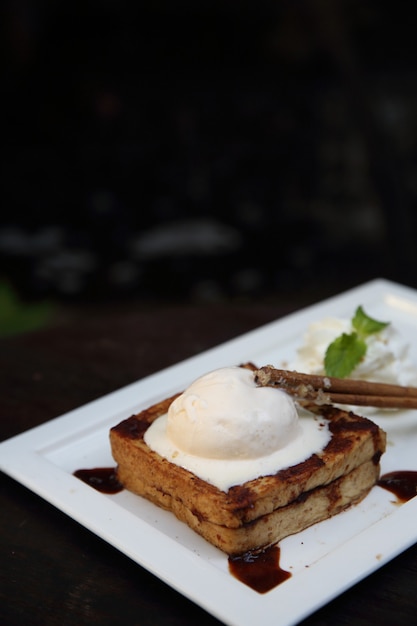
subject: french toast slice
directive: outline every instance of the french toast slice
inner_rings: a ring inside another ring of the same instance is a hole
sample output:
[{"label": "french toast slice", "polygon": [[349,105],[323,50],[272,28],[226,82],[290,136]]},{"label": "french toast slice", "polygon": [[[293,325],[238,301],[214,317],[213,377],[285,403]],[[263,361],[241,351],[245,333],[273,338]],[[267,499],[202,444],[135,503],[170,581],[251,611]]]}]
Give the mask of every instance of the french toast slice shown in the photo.
[{"label": "french toast slice", "polygon": [[111,451],[117,464],[118,481],[127,489],[170,511],[210,542],[228,554],[234,555],[275,543],[287,536],[334,515],[363,499],[378,479],[380,471],[379,460],[385,450],[386,438],[384,431],[368,419],[329,405],[303,404],[304,408],[328,421],[332,437],[321,453],[312,455],[305,461],[271,475],[265,476],[232,487],[226,492],[201,479],[189,471],[167,460],[149,448],[144,440],[144,433],[152,422],[167,411],[176,394],[121,422],[110,430]]}]

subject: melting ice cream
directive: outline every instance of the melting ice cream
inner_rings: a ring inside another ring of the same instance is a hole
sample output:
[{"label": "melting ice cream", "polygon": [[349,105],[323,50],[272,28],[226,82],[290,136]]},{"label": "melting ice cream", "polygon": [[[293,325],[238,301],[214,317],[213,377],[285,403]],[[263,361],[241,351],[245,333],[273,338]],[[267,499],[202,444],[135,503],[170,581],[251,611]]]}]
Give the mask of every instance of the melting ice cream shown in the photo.
[{"label": "melting ice cream", "polygon": [[256,385],[253,372],[245,368],[231,367],[218,369],[197,379],[171,405],[167,414],[158,418],[146,431],[145,442],[152,449],[170,461],[185,468],[220,489],[227,490],[230,486],[273,473],[307,459],[313,453],[322,450],[331,437],[325,422],[299,408],[291,397],[281,390]]}]

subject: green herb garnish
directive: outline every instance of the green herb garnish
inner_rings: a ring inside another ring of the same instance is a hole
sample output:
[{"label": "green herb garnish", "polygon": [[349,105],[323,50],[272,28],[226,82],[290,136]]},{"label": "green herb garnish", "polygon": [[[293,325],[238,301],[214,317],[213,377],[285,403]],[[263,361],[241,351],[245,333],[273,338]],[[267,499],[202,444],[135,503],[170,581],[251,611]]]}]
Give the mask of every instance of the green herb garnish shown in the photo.
[{"label": "green herb garnish", "polygon": [[334,377],[343,378],[348,377],[366,355],[367,347],[366,339],[371,335],[379,332],[389,325],[389,322],[380,322],[366,315],[361,305],[356,310],[351,322],[353,330],[350,334],[344,333],[333,341],[327,348],[324,361],[325,371],[326,375]]}]

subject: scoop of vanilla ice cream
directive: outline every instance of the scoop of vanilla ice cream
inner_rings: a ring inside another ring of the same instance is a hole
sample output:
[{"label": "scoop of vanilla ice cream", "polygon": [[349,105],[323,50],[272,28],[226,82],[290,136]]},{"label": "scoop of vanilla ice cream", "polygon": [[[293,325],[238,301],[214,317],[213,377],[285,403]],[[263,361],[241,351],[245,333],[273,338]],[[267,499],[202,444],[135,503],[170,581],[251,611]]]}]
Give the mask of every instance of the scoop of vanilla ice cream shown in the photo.
[{"label": "scoop of vanilla ice cream", "polygon": [[253,371],[239,367],[219,368],[199,378],[169,406],[166,430],[167,437],[183,452],[205,458],[230,460],[237,459],[253,459],[268,455],[286,446],[299,435],[298,414],[293,400],[284,392],[267,387],[258,387],[255,382]]},{"label": "scoop of vanilla ice cream", "polygon": [[224,491],[235,485],[276,473],[280,470],[302,462],[325,447],[332,436],[327,421],[303,410],[284,392],[276,388],[256,386],[253,372],[245,368],[233,367],[216,370],[198,379],[180,396],[172,403],[167,414],[163,414],[153,421],[144,433],[144,442],[154,451],[169,461],[193,473],[205,481]]},{"label": "scoop of vanilla ice cream", "polygon": [[[405,385],[417,385],[417,370],[409,355],[409,345],[391,324],[379,332],[369,336],[366,340],[367,350],[365,357],[352,372],[349,377],[357,379],[363,379],[371,381]],[[327,348],[331,342],[343,333],[352,333],[351,320],[328,317],[322,320],[310,324],[304,337],[303,345],[298,349],[296,358],[289,368],[297,371],[314,374],[324,375],[324,359]]]}]

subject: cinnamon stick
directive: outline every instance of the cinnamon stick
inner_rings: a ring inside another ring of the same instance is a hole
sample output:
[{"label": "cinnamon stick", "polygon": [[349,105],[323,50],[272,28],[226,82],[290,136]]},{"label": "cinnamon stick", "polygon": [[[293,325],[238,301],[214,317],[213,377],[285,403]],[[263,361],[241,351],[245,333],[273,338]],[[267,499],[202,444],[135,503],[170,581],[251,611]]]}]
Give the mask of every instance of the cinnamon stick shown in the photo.
[{"label": "cinnamon stick", "polygon": [[371,406],[383,408],[417,408],[417,388],[413,387],[349,379],[341,379],[333,377],[313,375],[292,371],[277,369],[272,366],[265,366],[255,371],[255,379],[260,386],[275,386],[280,387],[298,398],[315,401],[321,403],[327,402],[360,406]]}]

